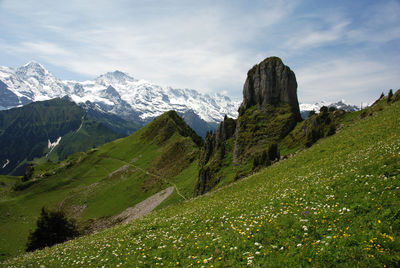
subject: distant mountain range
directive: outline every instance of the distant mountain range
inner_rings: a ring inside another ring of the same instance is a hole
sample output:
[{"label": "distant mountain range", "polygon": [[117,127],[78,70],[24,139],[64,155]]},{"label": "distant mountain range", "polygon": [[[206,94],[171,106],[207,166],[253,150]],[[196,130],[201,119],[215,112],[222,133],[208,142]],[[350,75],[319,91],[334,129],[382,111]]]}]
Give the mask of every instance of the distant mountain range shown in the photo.
[{"label": "distant mountain range", "polygon": [[309,113],[312,111],[319,112],[320,108],[324,106],[329,107],[327,108],[334,107],[343,110],[347,112],[351,112],[360,110],[360,107],[351,104],[345,103],[344,99],[339,101],[337,102],[326,102],[324,101],[318,102],[314,104],[309,104],[301,103],[299,106],[302,118],[304,119],[308,117]]},{"label": "distant mountain range", "polygon": [[237,110],[240,104],[240,100],[230,98],[218,93],[213,95],[203,94],[191,89],[177,89],[157,85],[148,81],[135,79],[127,74],[119,71],[110,72],[102,75],[93,80],[81,82],[60,80],[53,75],[40,64],[36,62],[30,62],[25,65],[16,69],[5,67],[0,67],[0,109],[8,109],[36,101],[46,100],[58,97],[68,96],[75,102],[80,104],[90,102],[100,111],[116,114],[127,120],[145,123],[167,111],[174,110],[181,114],[191,110],[203,120],[209,123],[218,123],[224,118],[225,114],[231,117],[237,117]]},{"label": "distant mountain range", "polygon": [[[197,133],[203,137],[208,128],[215,130],[218,123],[222,121],[225,115],[232,118],[237,117],[241,100],[228,97],[218,93],[212,95],[200,93],[191,89],[177,89],[161,86],[144,80],[140,80],[120,71],[109,72],[100,76],[95,79],[82,82],[58,79],[39,63],[32,61],[16,69],[0,66],[0,110],[18,107],[31,102],[46,100],[67,96],[72,100],[85,108],[118,115],[124,119],[143,125],[165,112],[171,110],[175,110],[185,118],[184,113],[197,115],[202,122],[202,128]],[[357,106],[346,104],[342,101],[334,103],[322,102],[314,104],[300,104],[300,110],[305,118],[310,110],[317,110],[324,105],[332,106],[349,111],[358,110]],[[192,128],[196,126],[187,122]]]}]

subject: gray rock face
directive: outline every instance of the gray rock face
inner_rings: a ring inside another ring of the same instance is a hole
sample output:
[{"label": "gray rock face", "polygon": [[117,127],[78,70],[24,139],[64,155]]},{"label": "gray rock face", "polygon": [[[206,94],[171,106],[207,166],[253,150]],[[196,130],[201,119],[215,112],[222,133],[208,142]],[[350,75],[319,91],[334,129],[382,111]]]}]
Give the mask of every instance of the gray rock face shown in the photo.
[{"label": "gray rock face", "polygon": [[280,58],[276,57],[269,57],[249,70],[244,86],[243,93],[243,102],[239,111],[244,110],[252,106],[257,104],[261,106],[268,104],[276,105],[280,103],[286,103],[290,105],[294,114],[300,121],[301,118],[297,96],[297,81],[294,73],[288,66],[284,65]]},{"label": "gray rock face", "polygon": [[216,185],[220,180],[215,176],[215,172],[218,170],[222,163],[221,162],[225,156],[226,148],[226,141],[234,135],[236,127],[236,120],[229,118],[225,115],[224,121],[221,122],[216,132],[214,133],[208,131],[201,151],[199,159],[199,169],[198,179],[195,186],[194,192],[194,196],[198,195],[203,194],[208,191]]},{"label": "gray rock face", "polygon": [[227,140],[233,136],[235,132],[236,126],[236,122],[234,119],[226,117],[220,124],[216,132],[216,148],[220,148],[221,146],[225,144],[226,140]]}]

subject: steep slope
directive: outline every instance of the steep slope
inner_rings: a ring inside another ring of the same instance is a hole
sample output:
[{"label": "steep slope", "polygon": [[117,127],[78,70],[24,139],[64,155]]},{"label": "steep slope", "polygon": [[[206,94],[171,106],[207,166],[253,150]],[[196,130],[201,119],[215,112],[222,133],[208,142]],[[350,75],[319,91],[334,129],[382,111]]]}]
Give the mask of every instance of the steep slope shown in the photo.
[{"label": "steep slope", "polygon": [[243,101],[239,109],[239,116],[237,120],[226,117],[219,127],[215,134],[208,133],[204,144],[199,162],[200,168],[198,179],[195,190],[195,195],[203,194],[219,184],[230,182],[246,175],[258,166],[258,158],[263,158],[262,163],[267,160],[261,155],[266,155],[268,150],[269,157],[268,161],[275,161],[279,156],[277,152],[273,152],[270,148],[287,136],[301,119],[297,95],[297,84],[295,75],[278,57],[270,57],[256,65],[248,72],[243,91]]},{"label": "steep slope", "polygon": [[[62,160],[72,153],[86,150],[112,140],[126,135],[126,133],[120,134],[109,127],[106,123],[94,121],[87,115],[86,111],[67,99],[54,99],[47,101],[37,102],[18,108],[2,111],[0,111],[0,146],[2,149],[0,153],[0,174],[10,174],[23,175],[28,162],[41,157],[55,161]],[[124,126],[126,131],[132,123],[127,122]],[[97,116],[96,120],[101,121],[100,119],[105,117]],[[121,122],[117,122],[116,125],[121,125]],[[132,125],[131,132],[135,130]]]},{"label": "steep slope", "polygon": [[77,219],[80,226],[86,232],[96,231],[116,223],[112,217],[121,214],[124,210],[135,205],[163,189],[173,186],[175,192],[165,201],[169,204],[177,202],[192,195],[194,182],[196,177],[198,153],[202,140],[193,130],[188,127],[180,116],[175,111],[170,111],[157,118],[131,136],[119,139],[82,153],[75,153],[59,164],[48,162],[39,165],[33,166],[28,174],[14,186],[14,190],[0,198],[0,236],[1,254],[14,255],[23,251],[29,231],[33,226],[42,206],[63,209],[71,217]]},{"label": "steep slope", "polygon": [[211,123],[208,123],[202,119],[192,110],[188,110],[181,114],[186,123],[200,136],[203,138],[205,138],[207,132],[210,131],[215,131],[216,129],[215,125]]},{"label": "steep slope", "polygon": [[349,267],[397,267],[400,261],[400,197],[400,102],[388,103],[384,100],[376,108],[366,111],[367,116],[360,118],[360,113],[355,113],[358,120],[344,128],[335,135],[319,141],[313,146],[284,161],[279,162],[243,180],[184,203],[170,207],[128,224],[37,252],[26,254],[4,262],[5,266],[43,265],[48,266],[115,266],[119,265],[134,266],[212,266],[216,267],[252,265],[256,267],[282,267],[305,266],[328,267],[334,266]]},{"label": "steep slope", "polygon": [[0,146],[2,149],[0,159],[2,167],[1,173],[6,174],[11,172],[26,160],[32,160],[36,157],[40,157],[44,155],[48,149],[48,143],[56,141],[58,138],[63,136],[72,130],[77,130],[81,123],[81,119],[84,115],[84,111],[73,103],[58,99],[50,102],[40,102],[20,108],[8,110],[0,112]]}]

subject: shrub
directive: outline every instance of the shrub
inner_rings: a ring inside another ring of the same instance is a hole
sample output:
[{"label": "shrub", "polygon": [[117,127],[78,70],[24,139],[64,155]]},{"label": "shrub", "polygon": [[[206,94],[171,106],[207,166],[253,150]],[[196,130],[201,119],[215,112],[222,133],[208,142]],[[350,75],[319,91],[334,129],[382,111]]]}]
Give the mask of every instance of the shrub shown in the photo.
[{"label": "shrub", "polygon": [[393,91],[391,88],[388,94],[387,102],[388,104],[391,100],[393,96]]},{"label": "shrub", "polygon": [[328,111],[329,109],[329,112],[333,112],[337,110],[337,108],[333,106],[329,107]]},{"label": "shrub", "polygon": [[278,147],[277,143],[274,143],[270,145],[268,151],[268,157],[270,161],[275,161],[273,160],[278,159],[279,161],[280,156],[279,154]]},{"label": "shrub", "polygon": [[328,107],[324,106],[323,105],[320,109],[320,113],[327,113],[328,111]]},{"label": "shrub", "polygon": [[323,134],[320,128],[318,127],[314,127],[316,128],[312,128],[312,130],[307,134],[306,139],[306,144],[304,144],[308,147],[311,147],[317,140],[323,137]]},{"label": "shrub", "polygon": [[253,165],[252,169],[255,170],[257,170],[259,167],[263,167],[271,165],[271,162],[269,157],[268,156],[266,151],[265,150],[256,154],[255,155],[253,159]]},{"label": "shrub", "polygon": [[327,135],[328,136],[330,136],[336,133],[336,128],[335,124],[332,123],[329,127],[329,129]]},{"label": "shrub", "polygon": [[43,207],[40,215],[37,221],[37,227],[35,231],[31,232],[28,238],[27,246],[26,251],[32,251],[64,242],[78,235],[77,227],[73,221],[69,219],[68,220],[63,211],[48,211]]},{"label": "shrub", "polygon": [[27,166],[25,173],[22,179],[21,178],[22,182],[23,182],[27,181],[32,178],[32,177],[34,170],[34,166],[31,164]]},{"label": "shrub", "polygon": [[20,180],[22,181],[18,181],[13,185],[12,189],[15,191],[22,191],[28,188],[37,182],[36,180],[24,181]]}]

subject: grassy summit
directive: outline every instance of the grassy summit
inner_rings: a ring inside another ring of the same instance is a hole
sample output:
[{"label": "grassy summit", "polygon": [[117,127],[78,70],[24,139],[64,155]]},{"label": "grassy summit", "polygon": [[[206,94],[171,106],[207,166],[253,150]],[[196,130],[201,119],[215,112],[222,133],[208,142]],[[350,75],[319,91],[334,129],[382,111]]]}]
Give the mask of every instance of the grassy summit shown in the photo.
[{"label": "grassy summit", "polygon": [[129,137],[119,139],[89,151],[74,154],[58,164],[47,162],[33,167],[33,173],[22,181],[8,177],[0,177],[0,253],[3,259],[23,252],[29,232],[34,228],[36,220],[40,213],[42,206],[49,208],[61,208],[71,217],[77,219],[80,226],[85,231],[107,227],[112,224],[108,219],[137,204],[152,195],[166,188],[173,186],[175,190],[169,198],[165,201],[165,205],[177,202],[192,196],[197,169],[197,161],[199,145],[202,141],[184,122],[175,112],[171,111],[162,115],[146,126]]},{"label": "grassy summit", "polygon": [[155,266],[159,265],[170,266],[242,266],[246,265],[283,267],[312,265],[317,266],[358,266],[362,267],[383,266],[399,266],[400,259],[400,101],[389,105],[383,104],[371,114],[354,113],[349,115],[349,122],[334,135],[318,141],[311,147],[286,160],[276,163],[245,179],[179,205],[173,205],[136,221],[89,236],[84,237],[56,246],[8,260],[2,265],[67,266]]}]

